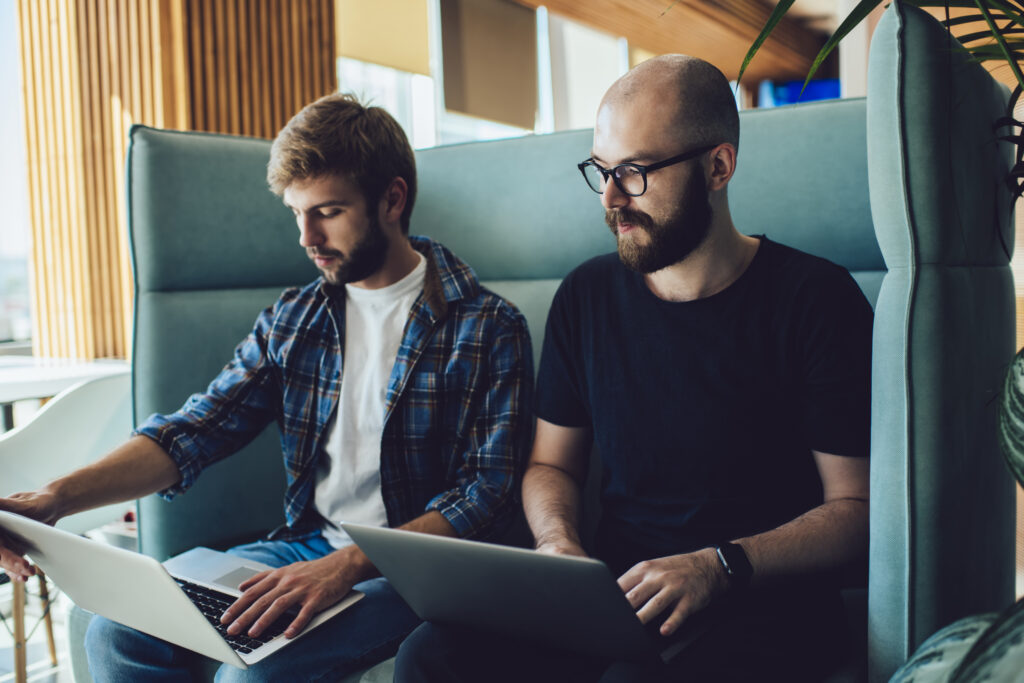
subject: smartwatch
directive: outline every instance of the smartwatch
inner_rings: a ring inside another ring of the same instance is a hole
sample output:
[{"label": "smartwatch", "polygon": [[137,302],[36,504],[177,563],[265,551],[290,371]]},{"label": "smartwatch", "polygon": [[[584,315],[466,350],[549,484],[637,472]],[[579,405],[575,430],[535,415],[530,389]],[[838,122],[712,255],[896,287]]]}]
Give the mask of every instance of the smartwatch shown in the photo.
[{"label": "smartwatch", "polygon": [[753,572],[753,568],[742,546],[727,542],[714,546],[715,552],[727,575],[731,586],[735,588],[742,589],[749,585]]}]

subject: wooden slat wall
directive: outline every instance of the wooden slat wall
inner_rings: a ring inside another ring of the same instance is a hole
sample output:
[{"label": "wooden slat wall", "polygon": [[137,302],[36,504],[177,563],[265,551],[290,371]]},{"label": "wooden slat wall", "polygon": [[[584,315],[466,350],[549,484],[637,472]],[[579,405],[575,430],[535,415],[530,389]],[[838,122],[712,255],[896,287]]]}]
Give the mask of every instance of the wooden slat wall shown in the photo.
[{"label": "wooden slat wall", "polygon": [[33,344],[36,355],[88,358],[127,356],[130,350],[132,289],[125,223],[124,164],[128,129],[134,122],[161,127],[273,137],[293,113],[310,101],[335,89],[334,0],[18,0],[19,37],[24,87],[32,243]]},{"label": "wooden slat wall", "polygon": [[272,138],[291,116],[309,102],[336,89],[333,0],[306,0],[302,2],[282,0],[183,0],[190,89],[190,125],[192,129]]},{"label": "wooden slat wall", "polygon": [[153,65],[160,62],[161,8],[170,2],[127,0],[72,2],[56,0],[21,0],[18,4],[27,139],[32,245],[33,340],[35,354],[88,358],[126,355],[130,337],[131,283],[123,219],[123,165],[126,130],[134,120],[160,126],[182,125],[183,121],[166,118],[159,91],[172,74],[154,73]]}]

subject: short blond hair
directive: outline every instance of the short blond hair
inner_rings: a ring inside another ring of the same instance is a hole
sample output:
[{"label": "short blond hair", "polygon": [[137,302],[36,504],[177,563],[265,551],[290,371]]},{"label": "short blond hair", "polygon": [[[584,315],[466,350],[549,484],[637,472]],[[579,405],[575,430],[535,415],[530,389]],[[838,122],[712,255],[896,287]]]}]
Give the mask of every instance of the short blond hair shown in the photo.
[{"label": "short blond hair", "polygon": [[273,192],[279,196],[294,182],[329,174],[341,174],[360,186],[369,210],[378,203],[395,177],[402,177],[408,188],[406,204],[401,217],[402,230],[407,233],[416,193],[416,173],[414,153],[402,128],[388,112],[380,107],[363,105],[355,96],[345,93],[336,93],[319,99],[305,107],[290,120],[273,141],[267,173],[267,182]]}]

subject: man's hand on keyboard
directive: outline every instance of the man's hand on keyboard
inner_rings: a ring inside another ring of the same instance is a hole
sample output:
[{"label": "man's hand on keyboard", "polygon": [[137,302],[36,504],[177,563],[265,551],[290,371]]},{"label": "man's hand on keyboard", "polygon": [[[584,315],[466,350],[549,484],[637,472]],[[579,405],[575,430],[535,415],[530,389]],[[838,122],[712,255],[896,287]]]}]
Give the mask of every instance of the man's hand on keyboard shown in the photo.
[{"label": "man's hand on keyboard", "polygon": [[230,625],[227,634],[234,635],[244,631],[254,637],[258,636],[280,616],[290,609],[298,609],[298,614],[283,633],[288,638],[298,635],[316,614],[337,602],[351,591],[353,585],[365,578],[365,557],[353,545],[316,560],[296,563],[255,575],[238,586],[244,593],[224,613],[220,622]]}]

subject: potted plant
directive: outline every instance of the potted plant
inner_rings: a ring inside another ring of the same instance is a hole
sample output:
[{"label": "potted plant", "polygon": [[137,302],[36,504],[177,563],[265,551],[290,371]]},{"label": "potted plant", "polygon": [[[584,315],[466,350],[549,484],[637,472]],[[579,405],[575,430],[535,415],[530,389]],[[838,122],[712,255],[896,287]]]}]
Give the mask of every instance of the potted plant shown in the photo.
[{"label": "potted plant", "polygon": [[[1003,138],[1014,143],[1018,150],[1008,179],[1013,191],[1012,198],[1014,203],[1024,191],[1024,124],[1014,119],[1013,114],[1017,101],[1024,90],[1024,73],[1020,64],[1024,59],[1024,0],[891,0],[906,3],[922,8],[937,8],[945,10],[943,23],[962,48],[980,62],[995,62],[1008,66],[1016,83],[1009,101],[1006,117],[993,125],[1010,125],[1017,133]],[[875,8],[890,0],[861,0],[826,42],[814,60],[805,79],[804,86],[811,80],[824,61],[847,35],[867,18]],[[744,58],[737,81],[741,80],[744,72],[764,42],[796,0],[780,0]]]}]

